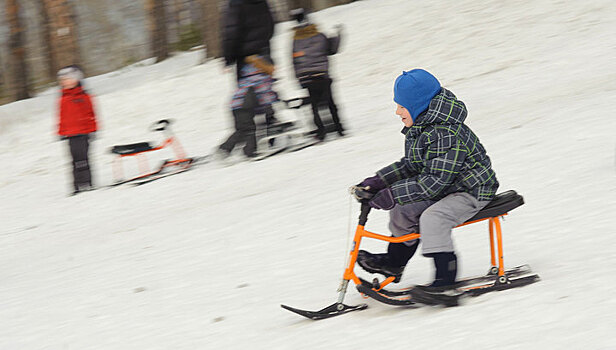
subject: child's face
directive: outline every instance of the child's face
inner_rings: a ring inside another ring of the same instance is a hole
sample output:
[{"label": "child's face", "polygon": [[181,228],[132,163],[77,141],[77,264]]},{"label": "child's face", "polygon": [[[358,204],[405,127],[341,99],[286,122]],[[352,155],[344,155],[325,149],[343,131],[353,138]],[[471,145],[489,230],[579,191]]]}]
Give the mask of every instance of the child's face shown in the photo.
[{"label": "child's face", "polygon": [[60,78],[59,82],[62,89],[69,89],[73,88],[77,86],[79,82],[75,79],[64,77],[62,78]]},{"label": "child's face", "polygon": [[403,123],[406,127],[410,127],[414,124],[409,111],[401,105],[397,104],[396,115],[400,116]]}]

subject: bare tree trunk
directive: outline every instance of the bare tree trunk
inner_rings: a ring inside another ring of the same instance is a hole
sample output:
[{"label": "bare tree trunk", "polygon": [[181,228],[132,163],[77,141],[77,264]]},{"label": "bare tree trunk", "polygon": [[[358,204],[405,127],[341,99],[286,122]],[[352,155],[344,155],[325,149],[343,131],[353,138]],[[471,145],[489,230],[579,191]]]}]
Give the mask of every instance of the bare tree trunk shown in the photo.
[{"label": "bare tree trunk", "polygon": [[146,0],[146,9],[149,19],[149,27],[151,39],[151,49],[153,54],[156,58],[156,62],[162,61],[169,57],[166,22],[165,15],[165,5],[163,0]]},{"label": "bare tree trunk", "polygon": [[46,66],[47,76],[48,79],[55,79],[56,73],[56,65],[52,56],[51,36],[50,27],[49,15],[44,3],[44,1],[40,1],[38,9],[41,17],[41,23],[43,39],[43,55],[45,66]]},{"label": "bare tree trunk", "polygon": [[11,75],[11,83],[9,88],[13,90],[12,95],[15,100],[26,99],[30,97],[30,92],[28,84],[28,68],[26,62],[25,51],[26,53],[25,44],[24,29],[19,16],[20,12],[19,5],[17,0],[6,0],[6,18],[10,28],[9,43],[10,54],[9,61],[9,68]]},{"label": "bare tree trunk", "polygon": [[81,63],[77,33],[77,27],[75,15],[72,7],[68,0],[43,0],[43,12],[45,40],[47,48],[49,52],[48,71],[51,76],[55,76],[55,73],[61,68],[70,65]]},{"label": "bare tree trunk", "polygon": [[167,22],[167,33],[171,43],[176,43],[180,41],[182,28],[181,23],[182,0],[172,0],[170,6],[168,6],[169,18]]},{"label": "bare tree trunk", "polygon": [[202,35],[204,40],[204,44],[206,48],[206,58],[217,58],[222,56],[220,25],[220,21],[219,0],[200,0],[201,4],[203,17],[202,24]]},{"label": "bare tree trunk", "polygon": [[7,83],[5,63],[3,60],[2,52],[0,52],[0,104],[2,103],[3,97],[5,97],[6,90],[7,88]]}]

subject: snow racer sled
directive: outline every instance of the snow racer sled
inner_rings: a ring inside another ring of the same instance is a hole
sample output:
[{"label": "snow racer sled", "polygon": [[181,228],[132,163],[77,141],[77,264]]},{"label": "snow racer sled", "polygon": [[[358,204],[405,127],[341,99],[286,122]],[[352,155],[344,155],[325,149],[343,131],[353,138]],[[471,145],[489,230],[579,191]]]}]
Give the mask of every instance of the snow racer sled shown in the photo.
[{"label": "snow racer sled", "polygon": [[[109,151],[117,156],[112,162],[114,181],[113,186],[121,185],[126,183],[141,184],[147,183],[155,180],[164,177],[188,170],[198,161],[203,161],[206,157],[192,158],[186,157],[184,150],[176,136],[173,133],[170,126],[172,121],[168,119],[164,119],[156,122],[149,128],[153,131],[159,131],[165,133],[165,140],[157,146],[153,146],[150,142],[142,142],[130,144],[113,146]],[[172,148],[176,158],[165,160],[159,167],[154,170],[150,170],[147,161],[146,153],[161,150],[168,147]],[[124,179],[122,161],[126,157],[136,157],[141,174],[135,177]]]},{"label": "snow racer sled", "polygon": [[[500,218],[508,214],[508,212],[524,204],[523,197],[511,190],[499,194],[485,207],[473,217],[457,227],[488,220],[489,226],[489,237],[491,258],[489,271],[486,275],[458,280],[456,284],[455,294],[449,295],[438,295],[438,304],[448,306],[456,306],[461,296],[477,296],[488,292],[503,290],[530,284],[539,280],[539,276],[532,273],[528,265],[519,266],[509,270],[505,269],[503,258],[503,244]],[[354,185],[351,190],[355,196],[361,199],[361,211],[352,246],[340,286],[338,290],[339,294],[337,302],[318,311],[307,311],[283,305],[281,307],[305,317],[315,320],[327,318],[353,311],[367,308],[366,304],[350,306],[343,303],[349,282],[353,282],[360,293],[365,296],[386,304],[402,306],[412,306],[416,304],[425,304],[419,288],[413,291],[413,287],[400,290],[389,290],[384,288],[394,280],[395,276],[385,276],[384,280],[380,281],[376,278],[370,282],[359,278],[354,271],[362,238],[370,238],[395,243],[399,243],[419,239],[420,233],[413,233],[399,237],[392,237],[379,234],[368,231],[364,228],[371,208],[367,201],[374,195]]]},{"label": "snow racer sled", "polygon": [[[257,149],[260,155],[253,160],[261,160],[280,153],[297,151],[312,146],[321,142],[316,137],[317,130],[312,127],[312,120],[313,116],[311,107],[311,102],[309,97],[298,97],[282,101],[287,109],[292,110],[295,114],[295,119],[288,121],[278,121],[276,118],[272,123],[267,115],[265,122],[257,125],[256,135],[257,139]],[[321,112],[321,118],[325,127],[326,133],[336,132],[336,128],[328,112],[326,113]],[[325,102],[324,107],[328,106]]]}]

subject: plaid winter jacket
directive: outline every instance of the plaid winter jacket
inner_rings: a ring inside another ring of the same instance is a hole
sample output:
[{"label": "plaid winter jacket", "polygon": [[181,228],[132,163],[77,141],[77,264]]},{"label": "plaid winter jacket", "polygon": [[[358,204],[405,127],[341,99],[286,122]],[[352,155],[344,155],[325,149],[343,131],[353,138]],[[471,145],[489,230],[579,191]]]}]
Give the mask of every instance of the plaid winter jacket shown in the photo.
[{"label": "plaid winter jacket", "polygon": [[397,203],[402,204],[427,200],[439,200],[452,193],[461,192],[469,193],[481,201],[493,199],[499,185],[489,159],[484,148],[477,137],[468,126],[463,123],[467,115],[467,111],[463,102],[456,99],[453,93],[443,88],[430,102],[428,109],[417,117],[414,125],[402,130],[405,135],[405,156],[400,160],[376,172],[391,189]]}]

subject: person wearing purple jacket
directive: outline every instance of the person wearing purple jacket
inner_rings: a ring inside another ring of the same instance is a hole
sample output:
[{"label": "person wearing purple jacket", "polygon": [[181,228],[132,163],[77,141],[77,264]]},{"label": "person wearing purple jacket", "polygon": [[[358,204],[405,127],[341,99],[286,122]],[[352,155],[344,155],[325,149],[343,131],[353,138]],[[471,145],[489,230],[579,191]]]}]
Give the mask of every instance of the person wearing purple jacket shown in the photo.
[{"label": "person wearing purple jacket", "polygon": [[310,23],[304,10],[300,8],[291,11],[291,15],[299,24],[294,27],[293,50],[293,62],[295,75],[302,87],[307,89],[309,93],[313,112],[314,122],[317,128],[316,135],[319,140],[325,140],[326,130],[319,114],[319,105],[325,102],[328,106],[337,132],[340,136],[344,136],[344,129],[340,121],[337,107],[334,101],[331,88],[332,80],[329,74],[329,56],[337,53],[339,47],[342,27],[338,26],[338,35],[329,38],[318,30],[316,24]]}]

